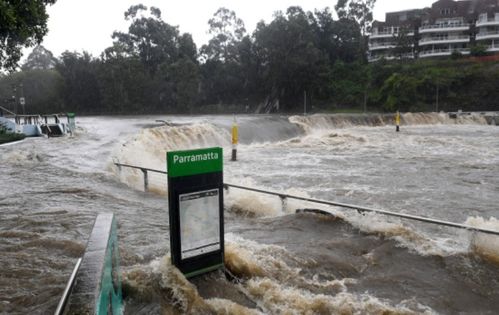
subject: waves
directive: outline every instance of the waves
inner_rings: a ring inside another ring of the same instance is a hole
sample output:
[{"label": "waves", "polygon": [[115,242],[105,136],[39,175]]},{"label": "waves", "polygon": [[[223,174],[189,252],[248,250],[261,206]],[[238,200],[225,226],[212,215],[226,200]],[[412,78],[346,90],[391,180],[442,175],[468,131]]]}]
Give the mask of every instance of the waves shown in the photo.
[{"label": "waves", "polygon": [[[165,256],[154,261],[148,265],[135,267],[124,273],[124,289],[129,298],[149,303],[159,302],[162,313],[203,314],[350,314],[433,314],[431,308],[407,299],[395,304],[368,293],[358,293],[350,291],[349,287],[356,284],[356,280],[351,278],[335,279],[322,279],[318,275],[312,276],[304,275],[300,268],[291,265],[297,263],[303,265],[314,262],[298,258],[284,248],[276,245],[264,245],[229,233],[227,237],[225,263],[227,269],[239,279],[236,283],[227,282],[221,272],[208,276],[210,280],[205,284],[199,282],[196,286],[190,282],[175,268],[171,265],[169,256]],[[233,296],[238,294],[245,297],[248,301],[239,303],[227,298],[215,297],[207,298],[201,293],[207,285],[219,284],[225,282],[226,289],[232,290],[238,293],[223,292],[223,296]]]},{"label": "waves", "polygon": [[[482,257],[487,260],[491,261],[499,266],[499,237],[492,235],[488,235],[481,233],[473,233],[471,239],[470,245],[470,249],[476,254]],[[470,217],[466,220],[465,224],[479,228],[487,229],[492,230],[499,231],[499,220],[492,217],[488,219],[485,219],[481,217]]]},{"label": "waves", "polygon": [[[112,160],[119,163],[142,166],[148,168],[166,171],[166,152],[170,151],[194,149],[198,148],[218,146],[226,146],[230,145],[230,135],[228,131],[224,129],[208,123],[200,123],[198,124],[189,124],[171,127],[172,126],[166,126],[144,129],[137,134],[125,141],[112,155]],[[121,181],[132,187],[139,189],[143,186],[143,174],[139,170],[129,169],[124,169],[120,170],[113,165],[109,168],[118,175]],[[165,180],[161,178],[154,178],[153,175],[150,181],[150,190],[157,193],[162,194],[166,193]]]},{"label": "waves", "polygon": [[[394,116],[390,114],[359,114],[357,115],[320,115],[284,117],[280,116],[246,117],[239,118],[240,140],[243,145],[257,145],[261,143],[278,143],[284,141],[299,141],[294,139],[299,139],[320,133],[326,138],[332,139],[344,136],[337,130],[354,127],[375,127],[393,125]],[[165,151],[192,149],[210,146],[217,146],[228,147],[231,142],[230,130],[231,122],[229,117],[227,120],[214,120],[210,122],[203,120],[199,122],[179,125],[155,127],[144,129],[126,141],[114,156],[122,162],[133,163],[143,162],[150,166],[159,166],[158,159],[163,159]],[[487,120],[481,115],[468,115],[450,119],[447,113],[407,113],[402,115],[402,125],[464,124],[487,125]],[[352,138],[346,140],[361,141],[366,141],[361,138]],[[163,161],[160,168],[164,168]]]},{"label": "waves", "polygon": [[[425,163],[414,165],[415,161],[433,163],[439,162],[441,157],[449,158],[465,152],[470,156],[475,152],[484,152],[479,154],[481,158],[489,156],[493,160],[495,156],[484,151],[485,146],[480,146],[478,151],[472,144],[475,138],[467,139],[471,125],[476,126],[486,125],[488,121],[481,115],[465,115],[452,118],[443,113],[407,113],[402,115],[402,124],[411,126],[420,125],[459,125],[451,136],[446,135],[451,129],[437,130],[435,136],[430,137],[417,128],[405,133],[400,139],[393,140],[395,134],[382,128],[393,124],[393,115],[321,115],[282,117],[277,116],[245,117],[239,119],[240,134],[246,134],[245,144],[240,146],[242,162],[234,164],[226,163],[225,172],[226,181],[245,186],[263,188],[308,197],[312,196],[306,190],[294,188],[296,184],[285,185],[286,177],[303,178],[309,172],[317,173],[317,178],[310,181],[310,187],[324,187],[328,181],[326,169],[331,162],[330,156],[344,160],[352,159],[348,166],[352,170],[332,168],[335,173],[344,173],[347,178],[355,175],[359,178],[367,176],[383,179],[384,174],[374,174],[372,168],[378,167],[368,157],[376,155],[383,162],[388,156],[392,161],[395,174],[399,174],[397,168],[406,167],[406,171],[417,172],[419,167],[425,167]],[[144,129],[123,143],[114,154],[113,159],[121,163],[141,166],[165,171],[165,156],[167,151],[190,149],[212,146],[230,147],[230,135],[231,117],[225,120],[218,118],[209,123],[205,120],[195,123],[159,127]],[[363,232],[381,235],[398,241],[401,245],[422,255],[447,256],[470,251],[493,260],[497,244],[487,250],[486,244],[496,244],[488,239],[484,240],[479,236],[471,241],[466,233],[457,237],[447,233],[422,232],[420,226],[411,226],[379,216],[363,216],[327,208]],[[233,214],[243,217],[276,217],[294,213],[297,208],[313,208],[314,205],[287,200],[285,205],[279,198],[231,188],[225,195],[225,206]],[[138,170],[112,168],[122,182],[139,190],[143,189],[143,174]],[[165,176],[149,173],[149,191],[164,195],[167,191]],[[367,156],[369,170],[361,169],[358,175],[354,171],[358,166],[358,156]],[[372,186],[363,183],[362,194],[371,195]],[[409,183],[410,191],[401,190],[398,194],[407,194],[419,183]],[[429,213],[430,217],[448,219],[445,214]],[[476,219],[473,224],[488,225],[493,223]],[[381,198],[393,198],[379,195],[389,191],[382,189],[374,195]],[[258,155],[276,156],[267,161]],[[284,174],[275,177],[278,169],[283,169]],[[298,152],[286,158],[288,150]],[[435,171],[441,172],[440,165],[435,164]],[[372,130],[364,127],[383,127]],[[398,162],[402,159],[406,159],[405,165]],[[480,136],[483,131],[479,129],[476,135]],[[325,186],[330,192],[335,189]],[[304,150],[312,153],[303,155]],[[423,208],[416,204],[411,207]],[[434,162],[431,155],[436,155]],[[351,192],[344,196],[351,197]]]},{"label": "waves", "polygon": [[[309,116],[291,116],[289,119],[290,122],[299,126],[307,133],[326,130],[330,130],[355,127],[376,127],[394,125],[395,118],[394,114],[355,114],[333,115],[318,114]],[[458,124],[462,125],[464,124],[487,125],[488,121],[484,115],[479,114],[461,115],[451,119],[447,113],[403,113],[401,116],[401,125],[415,126],[416,125],[430,125],[445,124],[449,125]]]}]

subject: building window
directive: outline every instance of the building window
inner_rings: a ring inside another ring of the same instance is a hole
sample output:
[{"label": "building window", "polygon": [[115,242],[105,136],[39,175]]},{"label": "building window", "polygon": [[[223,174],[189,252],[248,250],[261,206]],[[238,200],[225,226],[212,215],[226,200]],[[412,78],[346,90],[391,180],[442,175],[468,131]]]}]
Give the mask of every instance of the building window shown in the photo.
[{"label": "building window", "polygon": [[446,9],[441,9],[440,12],[441,15],[450,15],[451,13],[451,9],[449,8],[444,8]]}]

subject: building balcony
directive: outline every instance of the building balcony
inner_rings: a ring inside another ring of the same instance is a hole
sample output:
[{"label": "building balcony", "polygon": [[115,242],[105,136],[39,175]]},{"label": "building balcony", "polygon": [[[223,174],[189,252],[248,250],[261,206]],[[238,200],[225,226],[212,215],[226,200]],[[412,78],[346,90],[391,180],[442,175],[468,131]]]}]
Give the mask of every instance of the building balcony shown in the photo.
[{"label": "building balcony", "polygon": [[499,43],[495,44],[489,45],[487,47],[487,51],[490,52],[499,52]]},{"label": "building balcony", "polygon": [[461,35],[459,36],[438,37],[430,37],[422,38],[419,42],[420,46],[436,44],[441,44],[462,43],[466,43],[470,41],[470,36],[466,35]]},{"label": "building balcony", "polygon": [[476,25],[478,27],[490,26],[499,25],[499,16],[494,17],[496,18],[489,18],[481,19],[477,20]]},{"label": "building balcony", "polygon": [[396,33],[392,32],[378,32],[370,35],[370,37],[371,39],[376,38],[389,38],[393,37]]},{"label": "building balcony", "polygon": [[469,30],[470,26],[470,24],[464,23],[453,23],[451,24],[445,24],[425,25],[420,27],[419,29],[419,33],[421,34],[428,33],[443,32],[447,32],[464,31]]},{"label": "building balcony", "polygon": [[[370,35],[369,38],[373,39],[380,38],[389,38],[396,37],[400,34],[397,32],[378,32]],[[409,32],[405,35],[410,36],[414,36],[414,32]]]},{"label": "building balcony", "polygon": [[414,59],[414,53],[405,53],[400,56],[396,56],[389,54],[385,55],[369,56],[368,57],[368,62],[374,62],[378,61],[382,59],[388,60],[405,59]]},{"label": "building balcony", "polygon": [[370,51],[377,50],[392,49],[396,47],[396,44],[392,42],[387,42],[389,43],[370,43],[369,45],[369,49]]},{"label": "building balcony", "polygon": [[460,54],[466,55],[470,53],[469,49],[465,49],[462,48],[458,49],[436,49],[424,51],[420,51],[419,53],[419,57],[421,58],[436,57],[445,56],[449,56],[454,52],[456,51],[462,53]]},{"label": "building balcony", "polygon": [[494,31],[490,32],[480,32],[476,34],[476,40],[480,40],[495,39],[499,38],[499,31]]}]

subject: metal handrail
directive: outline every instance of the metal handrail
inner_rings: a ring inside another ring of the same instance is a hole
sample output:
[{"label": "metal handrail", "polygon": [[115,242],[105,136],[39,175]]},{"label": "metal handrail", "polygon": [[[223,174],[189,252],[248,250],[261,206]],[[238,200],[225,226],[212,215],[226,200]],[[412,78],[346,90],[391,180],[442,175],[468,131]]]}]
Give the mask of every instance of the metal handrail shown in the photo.
[{"label": "metal handrail", "polygon": [[348,204],[344,203],[334,202],[310,198],[291,195],[268,191],[225,183],[225,186],[257,192],[267,194],[278,196],[281,198],[287,198],[332,206],[334,206],[356,210],[359,212],[369,212],[402,218],[418,221],[452,227],[491,234],[499,236],[499,231],[478,228],[462,224],[446,221],[424,217],[406,214],[371,208]]},{"label": "metal handrail", "polygon": [[480,32],[476,34],[476,38],[487,37],[485,36],[495,35],[499,35],[499,31],[489,31],[487,32]]},{"label": "metal handrail", "polygon": [[65,289],[54,314],[54,315],[58,315],[62,314],[67,303],[67,302],[71,288],[72,289],[76,275],[78,271],[81,264],[82,258],[79,258],[77,262],[69,279]]},{"label": "metal handrail", "polygon": [[458,40],[462,40],[466,39],[469,40],[470,38],[470,36],[464,35],[460,35],[462,36],[458,36],[440,37],[422,37],[424,38],[420,39],[420,43],[426,42],[439,41],[447,41]]},{"label": "metal handrail", "polygon": [[143,171],[147,171],[159,173],[163,174],[167,174],[167,172],[166,171],[162,171],[148,168],[142,167],[126,164],[125,164],[114,162],[115,165],[121,167],[126,167],[130,168],[139,169]]},{"label": "metal handrail", "polygon": [[440,53],[451,53],[455,51],[462,53],[468,53],[469,51],[469,49],[462,48],[450,49],[444,48],[446,49],[436,49],[420,51],[419,55],[430,55]]},{"label": "metal handrail", "polygon": [[[451,227],[477,232],[499,236],[499,231],[479,228],[463,224],[425,217],[412,215],[378,209],[343,203],[323,200],[292,195],[260,189],[247,187],[228,183],[224,183],[224,188],[232,187],[233,188],[246,190],[280,197],[282,199],[292,199],[304,201],[331,206],[334,206],[343,208],[356,210],[361,213],[367,212],[380,214],[428,223]],[[113,164],[138,169],[145,169],[147,168],[125,164],[115,163]],[[153,169],[147,169],[149,171],[163,174],[167,174],[167,172]]]},{"label": "metal handrail", "polygon": [[438,24],[428,25],[424,25],[419,28],[420,32],[422,30],[436,29],[455,28],[469,27],[471,25],[468,23],[451,23],[447,24]]},{"label": "metal handrail", "polygon": [[481,19],[479,18],[476,23],[478,25],[484,24],[491,23],[499,22],[499,18],[495,17],[493,18],[483,18]]},{"label": "metal handrail", "polygon": [[1,109],[11,114],[12,115],[17,115],[15,113],[2,106],[0,106],[0,110]]}]

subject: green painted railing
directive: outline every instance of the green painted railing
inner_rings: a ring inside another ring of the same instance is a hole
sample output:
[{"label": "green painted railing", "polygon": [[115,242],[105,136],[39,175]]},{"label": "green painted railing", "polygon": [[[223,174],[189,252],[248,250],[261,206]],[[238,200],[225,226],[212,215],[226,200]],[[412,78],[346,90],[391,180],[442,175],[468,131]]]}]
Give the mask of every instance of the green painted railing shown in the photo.
[{"label": "green painted railing", "polygon": [[97,217],[84,254],[73,282],[67,282],[71,287],[68,291],[67,299],[64,295],[60,302],[66,307],[57,310],[55,315],[64,314],[70,315],[79,314],[92,314],[101,315],[108,314],[119,315],[123,313],[123,299],[122,294],[117,233],[117,225],[113,213],[100,213]]}]

